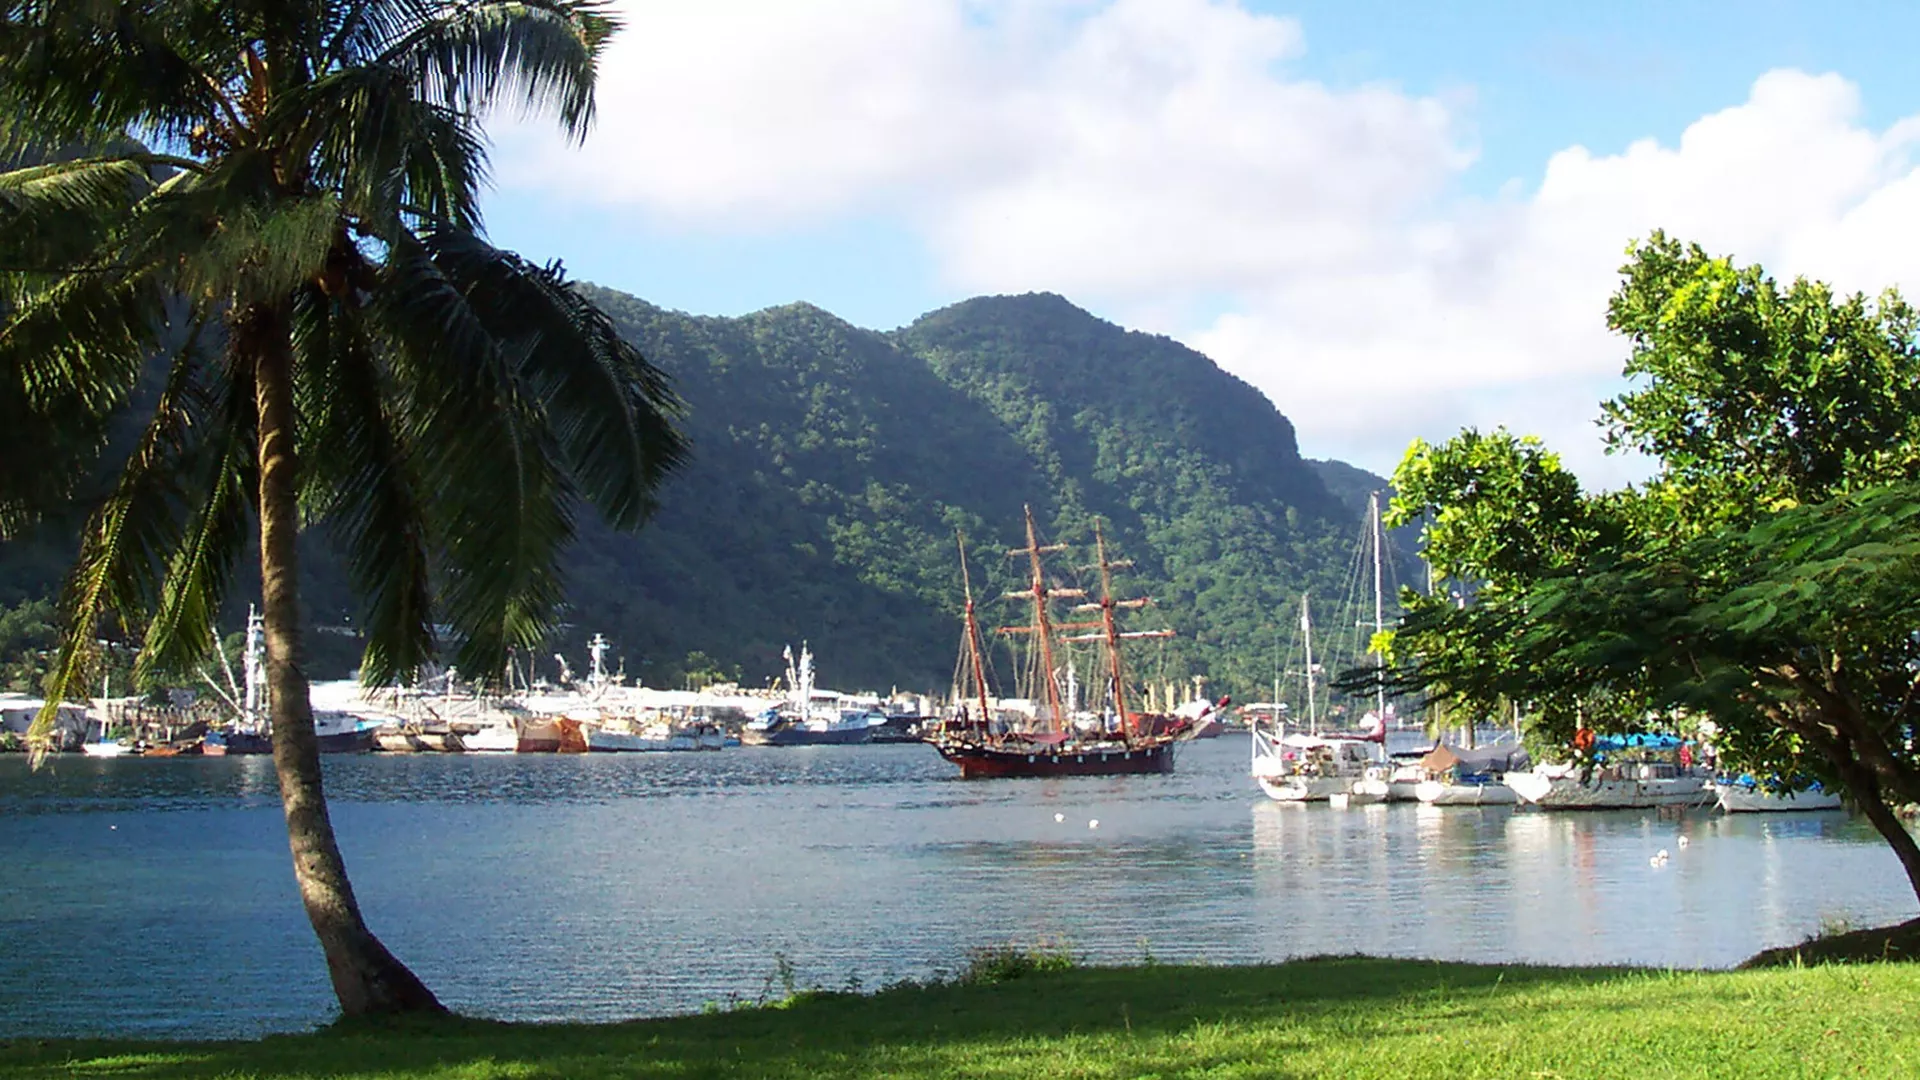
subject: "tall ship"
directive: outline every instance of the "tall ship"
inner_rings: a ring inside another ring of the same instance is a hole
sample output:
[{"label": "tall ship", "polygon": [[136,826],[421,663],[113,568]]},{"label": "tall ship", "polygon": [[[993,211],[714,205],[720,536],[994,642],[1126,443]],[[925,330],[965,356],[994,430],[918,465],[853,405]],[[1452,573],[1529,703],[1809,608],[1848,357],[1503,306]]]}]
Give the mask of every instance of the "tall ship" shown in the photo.
[{"label": "tall ship", "polygon": [[[1026,545],[1007,554],[1027,561],[1028,587],[1005,596],[1025,602],[1031,612],[1028,623],[998,628],[999,635],[1024,644],[1031,672],[1029,696],[1010,703],[993,698],[988,672],[988,653],[976,610],[963,538],[958,538],[965,600],[962,644],[951,714],[922,735],[967,778],[1097,776],[1169,772],[1173,766],[1176,745],[1191,728],[1191,721],[1168,714],[1137,711],[1122,643],[1132,640],[1173,637],[1172,629],[1124,631],[1119,626],[1119,613],[1149,607],[1150,598],[1117,599],[1113,594],[1113,573],[1132,564],[1109,559],[1100,522],[1094,524],[1100,594],[1093,600],[1085,589],[1064,587],[1049,580],[1043,557],[1067,550],[1064,544],[1042,545],[1029,506],[1025,515]],[[1093,646],[1098,656],[1083,687],[1072,655],[1076,646]],[[1064,620],[1056,619],[1054,606],[1073,600]]]}]

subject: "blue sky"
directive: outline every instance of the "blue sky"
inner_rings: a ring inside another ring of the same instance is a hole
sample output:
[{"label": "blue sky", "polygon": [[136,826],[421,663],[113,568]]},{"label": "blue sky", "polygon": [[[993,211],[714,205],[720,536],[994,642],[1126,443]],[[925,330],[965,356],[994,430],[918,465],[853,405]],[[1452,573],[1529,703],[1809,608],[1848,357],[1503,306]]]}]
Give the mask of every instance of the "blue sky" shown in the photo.
[{"label": "blue sky", "polygon": [[[1648,224],[1685,224],[1735,255],[1872,288],[1904,277],[1908,264],[1859,248],[1869,228],[1819,231],[1870,203],[1883,220],[1911,171],[1902,119],[1920,113],[1911,47],[1920,37],[1920,8],[1890,3],[1606,4],[1311,2],[1000,0],[960,5],[943,25],[931,0],[854,12],[823,0],[774,28],[753,3],[729,4],[756,29],[713,15],[714,4],[658,3],[630,14],[629,42],[609,57],[601,129],[585,153],[571,154],[511,126],[497,146],[488,225],[496,242],[671,308],[725,316],[806,299],[861,325],[888,328],[976,292],[1050,288],[1110,319],[1185,339],[1267,392],[1298,424],[1304,451],[1388,469],[1410,435],[1442,436],[1462,423],[1537,422],[1596,483],[1628,476],[1603,461],[1576,414],[1612,386],[1593,323],[1604,306],[1603,265]],[[1314,366],[1380,364],[1385,384],[1408,383],[1408,399],[1369,422],[1299,376]],[[1575,260],[1593,264],[1550,297],[1488,279],[1485,296],[1453,298],[1451,283],[1525,260],[1528,279]],[[1407,317],[1405,339],[1358,341],[1340,328],[1303,329],[1298,313],[1351,299],[1355,321]],[[1541,322],[1484,351],[1539,359],[1466,360],[1519,302],[1566,313],[1564,334]],[[1098,221],[1219,201],[1219,214],[1108,238]],[[1780,185],[1716,216],[1708,194],[1664,207],[1656,188]],[[1179,119],[1126,132],[1148,157],[1103,149],[1102,130],[1162,106]],[[1300,257],[1260,266],[1259,252],[1217,256],[1242,231],[1278,249],[1306,237]],[[1839,154],[1859,176],[1831,191],[1799,173],[1819,153]],[[1569,171],[1565,198],[1541,194],[1549,159],[1577,145],[1590,152]],[[1436,253],[1414,304],[1396,306],[1397,265]],[[1749,107],[1721,126],[1738,131],[1679,153],[1682,134],[1712,115]],[[1059,102],[1045,135],[997,143],[994,132]],[[1419,351],[1457,369],[1458,379],[1410,377],[1392,359]],[[1157,174],[1168,161],[1240,180],[1194,189]],[[1101,91],[1103,66],[1150,65],[1182,57],[1180,71],[1134,73]],[[1251,152],[1241,142],[1309,112],[1297,130]],[[991,116],[970,107],[1046,68]],[[1788,81],[1762,96],[1755,81],[1777,70],[1845,82]],[[1770,146],[1763,134],[1806,112],[1808,131]],[[1607,220],[1619,226],[1578,243],[1543,240]],[[1063,133],[1081,149],[1056,161],[1035,146]],[[1116,271],[1106,242],[1154,256]],[[1652,138],[1672,160],[1632,160],[1627,148]],[[1262,184],[1289,206],[1270,221],[1257,196]],[[1084,204],[1091,220],[1053,234],[1052,223]],[[978,240],[999,221],[1012,235]],[[632,182],[633,169],[671,180]]]}]

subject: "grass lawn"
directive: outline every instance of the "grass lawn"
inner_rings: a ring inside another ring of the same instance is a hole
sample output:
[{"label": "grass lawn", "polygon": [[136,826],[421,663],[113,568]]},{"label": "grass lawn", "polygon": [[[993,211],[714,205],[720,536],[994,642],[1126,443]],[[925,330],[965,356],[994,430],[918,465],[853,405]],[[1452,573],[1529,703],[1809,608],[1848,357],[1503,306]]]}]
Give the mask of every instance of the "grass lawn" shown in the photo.
[{"label": "grass lawn", "polygon": [[1343,958],[1254,967],[1154,966],[1035,972],[995,984],[897,988],[868,996],[804,995],[781,1006],[605,1025],[513,1025],[453,1020],[388,1027],[338,1027],[313,1034],[230,1043],[22,1040],[0,1043],[0,1078],[363,1077],[503,1078],[698,1077],[1327,1077],[1455,1080],[1467,1077],[1920,1077],[1920,964],[1872,964],[1713,972],[1522,968]]}]

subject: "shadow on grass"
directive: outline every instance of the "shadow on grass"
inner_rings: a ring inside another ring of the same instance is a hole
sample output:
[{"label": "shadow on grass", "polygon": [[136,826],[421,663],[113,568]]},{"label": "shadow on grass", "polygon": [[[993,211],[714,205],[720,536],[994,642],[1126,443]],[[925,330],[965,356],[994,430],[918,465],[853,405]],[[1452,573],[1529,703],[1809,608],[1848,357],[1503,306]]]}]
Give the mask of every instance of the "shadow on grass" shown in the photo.
[{"label": "shadow on grass", "polygon": [[164,1080],[201,1076],[316,1077],[396,1076],[597,1078],[618,1076],[1047,1075],[1061,1047],[1118,1038],[1150,1041],[1213,1028],[1224,1036],[1259,1029],[1271,1040],[1376,1025],[1410,1010],[1457,1025],[1496,1019],[1509,995],[1556,986],[1588,986],[1643,974],[1635,969],[1554,969],[1330,957],[1270,966],[1085,968],[1030,974],[994,985],[907,987],[867,995],[817,994],[771,1007],[601,1025],[512,1024],[451,1018],[342,1023],[316,1033],[240,1043],[146,1043],[51,1040],[0,1044],[0,1080],[31,1077],[119,1077]]},{"label": "shadow on grass", "polygon": [[1798,944],[1765,950],[1743,962],[1739,968],[1750,969],[1782,966],[1920,960],[1920,918],[1891,926],[1817,935]]}]

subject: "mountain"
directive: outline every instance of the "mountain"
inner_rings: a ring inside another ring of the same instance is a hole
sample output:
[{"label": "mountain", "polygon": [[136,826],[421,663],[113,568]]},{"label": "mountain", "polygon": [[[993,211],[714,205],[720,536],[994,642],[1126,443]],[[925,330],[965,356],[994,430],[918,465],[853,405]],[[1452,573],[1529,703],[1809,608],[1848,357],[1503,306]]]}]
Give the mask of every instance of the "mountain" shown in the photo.
[{"label": "mountain", "polygon": [[[660,510],[638,535],[615,534],[584,514],[580,538],[568,558],[571,605],[563,649],[578,663],[583,639],[604,632],[628,670],[654,685],[675,685],[693,668],[761,684],[780,671],[783,646],[810,639],[824,685],[944,691],[953,677],[962,597],[954,531],[964,532],[987,625],[1025,618],[998,594],[1023,585],[1023,573],[1004,553],[1023,544],[1023,506],[1031,506],[1046,540],[1073,546],[1059,561],[1065,578],[1091,559],[1094,519],[1101,520],[1115,557],[1133,560],[1119,587],[1156,600],[1131,625],[1174,628],[1179,637],[1138,650],[1136,673],[1158,681],[1208,675],[1216,691],[1267,685],[1302,589],[1332,601],[1345,594],[1361,521],[1344,476],[1300,457],[1291,424],[1258,391],[1172,339],[1122,330],[1050,294],[978,298],[941,309],[891,333],[861,329],[811,305],[795,304],[732,319],[686,316],[607,289],[589,290],[628,337],[673,378],[694,457],[660,492]],[[317,624],[348,622],[353,606],[337,568],[315,542],[306,557],[307,609]],[[314,635],[316,673],[345,664],[347,641]],[[15,560],[0,547],[0,581]]]},{"label": "mountain", "polygon": [[[1204,673],[1229,686],[1267,683],[1276,628],[1292,625],[1285,609],[1305,586],[1333,597],[1344,579],[1358,520],[1300,458],[1291,425],[1260,392],[1173,340],[1119,329],[1052,295],[977,298],[934,312],[891,334],[862,330],[807,304],[773,309],[739,319],[688,318],[606,290],[594,297],[653,361],[666,369],[687,403],[694,462],[662,492],[662,511],[638,537],[589,534],[575,575],[620,586],[576,590],[574,624],[608,632],[651,680],[672,676],[672,663],[694,650],[739,666],[750,683],[776,672],[783,643],[811,638],[826,683],[943,690],[953,677],[961,599],[954,530],[968,536],[978,595],[995,596],[1023,581],[1004,553],[1022,544],[1022,506],[1031,505],[1046,539],[1073,545],[1077,563],[1091,561],[1093,518],[1102,519],[1110,545],[1135,565],[1124,585],[1157,601],[1133,625],[1173,627],[1181,636],[1141,651],[1140,674],[1162,680]],[[1020,621],[1016,604],[984,603],[987,620]]]}]

